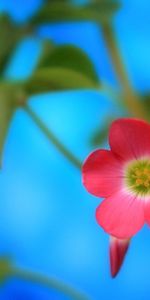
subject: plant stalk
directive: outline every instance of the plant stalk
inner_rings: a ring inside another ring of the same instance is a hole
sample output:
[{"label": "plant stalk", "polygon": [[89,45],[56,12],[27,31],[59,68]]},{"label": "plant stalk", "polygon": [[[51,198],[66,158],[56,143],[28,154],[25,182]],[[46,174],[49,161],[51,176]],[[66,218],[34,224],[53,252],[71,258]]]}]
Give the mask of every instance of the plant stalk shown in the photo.
[{"label": "plant stalk", "polygon": [[26,270],[21,269],[14,267],[12,270],[12,276],[18,279],[25,281],[29,281],[33,283],[34,284],[38,284],[46,288],[56,290],[61,293],[67,296],[69,298],[67,299],[78,300],[89,300],[89,298],[85,295],[82,294],[72,287],[56,279],[47,277],[47,276],[36,273]]},{"label": "plant stalk", "polygon": [[118,47],[116,37],[111,24],[108,22],[102,25],[102,32],[112,61],[116,73],[122,87],[123,93],[123,100],[122,98],[124,104],[132,115],[136,117],[144,119],[148,119],[146,112],[138,96],[134,90],[128,77],[128,75],[124,64],[119,50]]},{"label": "plant stalk", "polygon": [[59,151],[60,153],[78,169],[80,170],[82,165],[82,164],[78,158],[60,141],[55,135],[44,123],[30,107],[27,103],[24,107],[24,109],[27,113],[32,119],[34,122],[48,139]]}]

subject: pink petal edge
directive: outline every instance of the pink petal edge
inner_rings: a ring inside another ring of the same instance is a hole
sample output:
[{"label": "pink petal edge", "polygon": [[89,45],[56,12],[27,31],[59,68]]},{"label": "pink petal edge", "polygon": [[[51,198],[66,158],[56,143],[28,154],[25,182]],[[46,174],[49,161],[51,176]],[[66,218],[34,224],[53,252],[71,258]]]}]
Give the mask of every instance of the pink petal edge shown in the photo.
[{"label": "pink petal edge", "polygon": [[117,191],[121,186],[122,182],[122,167],[120,161],[115,157],[111,151],[105,150],[97,150],[93,152],[92,152],[89,156],[85,161],[82,168],[82,175],[83,185],[87,188],[88,192],[98,197],[105,197],[110,195]]},{"label": "pink petal edge", "polygon": [[109,139],[109,143],[111,148],[113,152],[119,156],[124,160],[128,160],[130,159],[137,158],[145,156],[150,156],[150,124],[142,120],[125,118],[123,119],[118,119],[112,123],[111,127],[110,128]]},{"label": "pink petal edge", "polygon": [[144,202],[140,199],[138,199],[134,196],[132,194],[130,195],[123,191],[118,191],[118,192],[107,198],[99,205],[96,211],[96,218],[99,225],[109,234],[117,238],[123,239],[127,239],[130,238],[138,232],[144,224],[145,220],[144,211]]}]

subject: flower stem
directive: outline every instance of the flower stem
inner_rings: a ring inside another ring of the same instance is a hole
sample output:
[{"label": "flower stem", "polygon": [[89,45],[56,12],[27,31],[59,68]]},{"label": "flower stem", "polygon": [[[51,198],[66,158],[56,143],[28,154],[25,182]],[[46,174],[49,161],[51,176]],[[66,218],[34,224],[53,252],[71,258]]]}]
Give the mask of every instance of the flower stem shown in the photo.
[{"label": "flower stem", "polygon": [[72,163],[76,168],[81,169],[82,164],[81,163],[79,159],[69,150],[68,149],[55,135],[44,123],[30,107],[27,103],[24,107],[24,109],[36,124],[40,129],[43,133],[48,139],[59,151],[62,155],[66,157],[66,159]]},{"label": "flower stem", "polygon": [[140,101],[138,96],[134,90],[128,77],[128,75],[119,50],[117,44],[117,42],[115,34],[112,28],[112,26],[109,22],[102,25],[102,30],[105,41],[115,69],[117,75],[122,87],[123,91],[123,98],[124,104],[128,109],[131,114],[136,117],[147,119],[147,115],[141,102]]},{"label": "flower stem", "polygon": [[20,269],[16,267],[13,267],[12,272],[12,276],[18,279],[29,281],[35,284],[39,284],[47,288],[56,290],[61,293],[62,293],[67,296],[68,296],[69,299],[76,300],[89,300],[89,298],[81,293],[77,291],[72,287],[67,285],[68,284],[63,283],[56,279],[47,277],[43,275],[26,270]]}]

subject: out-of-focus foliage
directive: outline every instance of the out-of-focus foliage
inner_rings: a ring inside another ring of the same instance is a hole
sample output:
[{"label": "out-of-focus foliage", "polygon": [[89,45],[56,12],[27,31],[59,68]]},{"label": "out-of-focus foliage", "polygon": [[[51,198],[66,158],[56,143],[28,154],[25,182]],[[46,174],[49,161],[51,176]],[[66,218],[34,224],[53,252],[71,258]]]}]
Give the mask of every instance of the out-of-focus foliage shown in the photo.
[{"label": "out-of-focus foliage", "polygon": [[0,166],[1,164],[3,148],[7,132],[10,125],[11,120],[14,112],[17,107],[18,103],[18,100],[20,103],[23,95],[21,90],[21,86],[16,83],[14,84],[12,84],[8,82],[1,82],[0,85]]},{"label": "out-of-focus foliage", "polygon": [[38,69],[44,66],[48,66],[47,65],[49,61],[50,56],[51,58],[51,53],[55,50],[56,46],[51,40],[44,39],[46,40],[43,41],[43,45],[42,52],[38,61],[36,69]]},{"label": "out-of-focus foliage", "polygon": [[46,23],[64,21],[78,21],[87,20],[99,22],[106,22],[120,6],[118,2],[119,1],[115,1],[107,0],[94,1],[86,5],[81,5],[79,6],[71,4],[70,1],[59,1],[55,0],[57,1],[47,1],[41,10],[32,18],[31,23],[31,24],[36,25],[38,25],[42,23]]},{"label": "out-of-focus foliage", "polygon": [[10,277],[12,273],[12,269],[11,262],[8,257],[0,257],[0,284],[2,284]]},{"label": "out-of-focus foliage", "polygon": [[9,57],[10,56],[18,38],[17,30],[11,28],[11,36],[10,33],[10,24],[9,19],[5,16],[0,16],[0,39],[1,43],[0,52],[0,69],[2,73],[4,66],[5,68],[5,62],[6,64]]},{"label": "out-of-focus foliage", "polygon": [[87,89],[95,88],[95,89],[99,87],[98,84],[93,81],[89,78],[83,75],[82,74],[70,69],[60,68],[50,67],[52,68],[45,68],[41,69],[34,74],[33,75],[25,84],[24,87],[28,95],[30,95],[51,91],[66,90],[86,88]]},{"label": "out-of-focus foliage", "polygon": [[[39,14],[43,15],[44,20],[47,21],[42,12],[50,6],[50,10],[53,16],[53,10],[51,10],[51,5],[60,9],[63,7],[65,11],[60,11],[61,16],[68,15],[68,9],[78,11],[79,7],[68,3],[68,1],[59,1],[59,5],[54,1],[48,1],[43,6],[35,18],[36,22],[33,21],[22,25],[17,25],[6,15],[0,15],[0,38],[1,42],[0,53],[0,72],[1,76],[0,93],[0,162],[2,159],[3,148],[8,129],[14,112],[17,107],[24,104],[30,95],[51,91],[57,91],[71,89],[97,89],[101,86],[94,66],[87,54],[80,49],[72,45],[58,46],[53,43],[53,41],[43,40],[43,51],[36,68],[31,77],[24,82],[10,82],[3,78],[3,73],[11,57],[13,51],[16,47],[18,42],[23,38],[29,35],[35,34],[35,26],[41,24],[39,19],[37,22],[37,17]],[[98,4],[92,4],[92,6],[87,5],[87,11],[93,13],[93,6]],[[70,12],[69,14],[71,18]]]},{"label": "out-of-focus foliage", "polygon": [[70,45],[60,46],[54,46],[54,44],[48,53],[46,50],[45,56],[43,55],[41,60],[36,71],[28,81],[24,84],[24,88],[28,95],[50,91],[64,90],[69,89],[74,89],[87,88],[93,89],[93,88],[97,89],[100,85],[99,80],[93,65],[87,55],[80,49]]},{"label": "out-of-focus foliage", "polygon": [[27,28],[25,27],[19,26],[10,20],[10,18],[6,15],[0,15],[0,76],[2,76],[2,73],[9,60],[10,56],[11,58],[12,53],[16,46],[18,41],[22,38],[24,37],[24,36],[27,32]]},{"label": "out-of-focus foliage", "polygon": [[95,89],[99,88],[100,83],[94,67],[92,63],[86,54],[80,49],[76,47],[70,45],[64,46],[57,46],[50,42],[44,42],[43,52],[40,59],[36,69],[30,78],[25,82],[20,81],[16,83],[12,81],[1,80],[0,89],[0,155],[0,161],[2,160],[2,156],[3,148],[8,129],[15,109],[19,106],[24,104],[28,97],[34,94],[42,93],[50,91],[55,91],[85,88],[88,89]]},{"label": "out-of-focus foliage", "polygon": [[57,46],[52,48],[52,50],[47,53],[41,62],[40,67],[58,67],[68,69],[75,71],[84,75],[90,79],[94,82],[99,82],[99,79],[97,75],[94,67],[92,63],[86,54],[80,49],[71,45],[64,45],[62,46]]}]

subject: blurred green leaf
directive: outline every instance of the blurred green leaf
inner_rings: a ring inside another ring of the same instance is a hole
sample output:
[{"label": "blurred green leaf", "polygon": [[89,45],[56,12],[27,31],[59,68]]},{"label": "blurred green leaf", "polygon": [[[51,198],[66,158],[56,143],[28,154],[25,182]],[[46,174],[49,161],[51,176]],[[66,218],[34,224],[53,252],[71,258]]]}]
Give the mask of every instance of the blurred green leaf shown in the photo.
[{"label": "blurred green leaf", "polygon": [[12,53],[12,52],[15,48],[18,41],[21,36],[21,32],[18,27],[14,25],[6,15],[0,15],[0,73],[2,73],[6,66],[10,57],[11,57]]},{"label": "blurred green leaf", "polygon": [[11,276],[12,272],[12,267],[10,259],[7,257],[0,257],[0,284],[2,284]]},{"label": "blurred green leaf", "polygon": [[99,87],[98,83],[91,80],[91,79],[76,71],[63,68],[52,67],[50,68],[44,68],[40,70],[39,70],[24,84],[24,88],[27,94],[30,95],[35,94],[52,91],[56,91],[76,89],[86,88],[87,89],[95,89],[99,88]]},{"label": "blurred green leaf", "polygon": [[2,156],[3,148],[6,136],[10,123],[13,113],[14,108],[13,107],[11,102],[9,98],[2,93],[0,89],[0,166],[1,168],[2,160]]},{"label": "blurred green leaf", "polygon": [[44,66],[46,66],[47,61],[49,60],[49,56],[50,56],[52,51],[54,50],[56,46],[55,45],[51,40],[47,40],[47,39],[43,41],[43,45],[42,49],[43,48],[41,52],[41,55],[38,62],[36,70],[37,69],[38,69]]},{"label": "blurred green leaf", "polygon": [[35,25],[39,25],[42,23],[56,22],[65,21],[78,21],[87,20],[99,22],[104,22],[110,18],[113,14],[119,7],[120,6],[117,0],[115,1],[102,0],[98,2],[89,4],[87,5],[74,5],[66,1],[59,1],[55,0],[57,1],[47,1],[45,4],[35,16],[31,19],[31,23]]},{"label": "blurred green leaf", "polygon": [[0,85],[0,168],[2,164],[2,162],[3,148],[9,128],[13,114],[14,113],[17,106],[21,105],[21,101],[23,101],[24,93],[22,90],[20,85],[16,83],[17,84],[13,84],[5,82],[1,82]]},{"label": "blurred green leaf", "polygon": [[62,45],[64,46],[59,46],[51,48],[46,54],[41,62],[40,67],[55,67],[68,69],[73,70],[82,74],[92,80],[98,83],[99,79],[96,72],[94,67],[90,59],[83,50],[74,46],[70,45]]},{"label": "blurred green leaf", "polygon": [[14,23],[9,17],[8,15],[2,14],[0,16],[0,74],[1,76],[10,59],[13,51],[14,51],[17,46],[17,45],[21,38],[22,39],[27,35],[33,33],[33,28],[27,24],[18,26],[20,25]]}]

